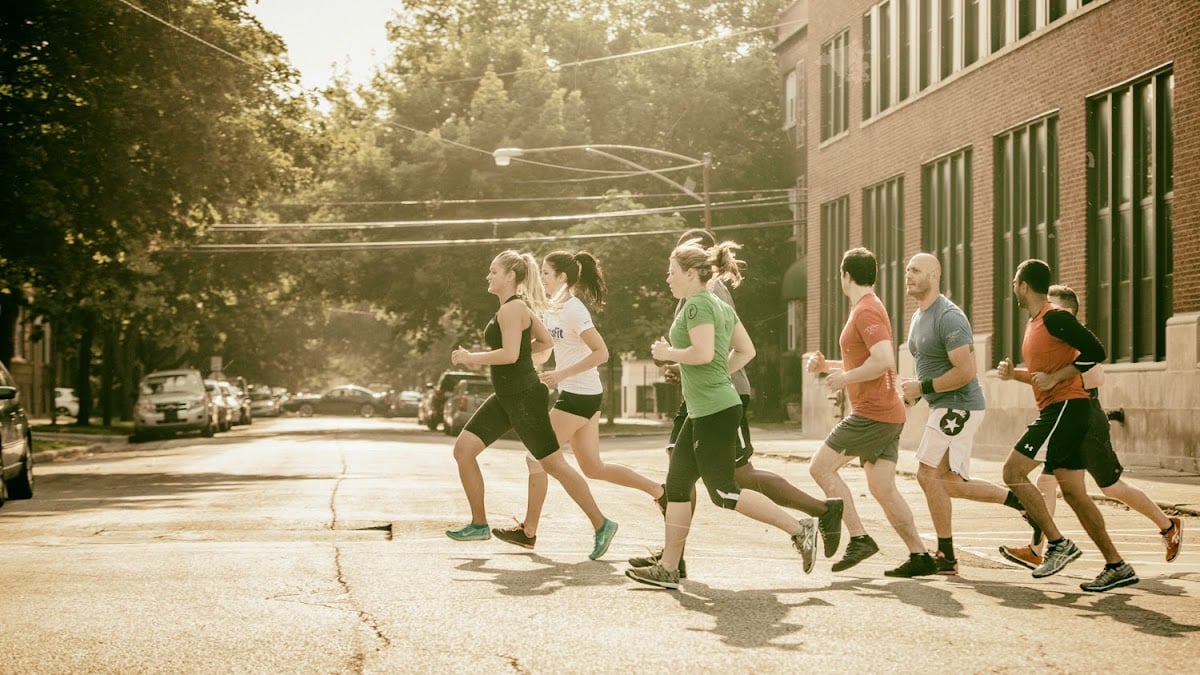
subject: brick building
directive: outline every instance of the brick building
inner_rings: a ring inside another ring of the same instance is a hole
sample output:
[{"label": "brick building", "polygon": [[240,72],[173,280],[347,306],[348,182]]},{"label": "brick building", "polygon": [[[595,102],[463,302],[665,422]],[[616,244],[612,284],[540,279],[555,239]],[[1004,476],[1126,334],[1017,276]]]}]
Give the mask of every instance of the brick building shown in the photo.
[{"label": "brick building", "polygon": [[[1006,355],[1019,362],[1025,317],[1015,305],[1009,285],[1017,262],[1032,256],[1048,261],[1058,282],[1072,285],[1080,295],[1082,318],[1110,351],[1102,402],[1125,412],[1125,424],[1113,426],[1114,442],[1129,462],[1200,471],[1200,134],[1200,2],[1189,0],[855,0],[801,1],[784,10],[777,45],[790,136],[797,147],[797,258],[806,280],[792,309],[800,322],[792,348],[834,355],[848,308],[838,282],[840,256],[850,246],[865,245],[880,259],[878,293],[889,309],[898,343],[904,341],[915,304],[903,295],[903,267],[918,250],[934,253],[943,263],[942,291],[966,311],[972,322],[989,412],[977,442],[997,451],[1009,447],[1035,413],[1029,388],[996,379],[994,365]],[[818,381],[805,378],[804,434],[821,438],[836,420]],[[919,405],[910,415],[904,445],[914,448],[926,413]],[[901,375],[913,372],[907,349],[899,350]]]}]

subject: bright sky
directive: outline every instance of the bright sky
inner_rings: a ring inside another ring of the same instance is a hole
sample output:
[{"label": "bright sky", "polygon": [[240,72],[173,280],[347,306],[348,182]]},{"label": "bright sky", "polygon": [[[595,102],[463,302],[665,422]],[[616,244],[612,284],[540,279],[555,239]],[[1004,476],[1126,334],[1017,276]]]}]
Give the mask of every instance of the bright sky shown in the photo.
[{"label": "bright sky", "polygon": [[301,72],[301,83],[308,88],[320,88],[328,84],[336,73],[347,69],[354,83],[363,84],[367,82],[376,66],[385,62],[390,54],[385,25],[400,4],[394,0],[256,0],[248,3],[248,8],[268,30],[280,35],[287,44],[290,62]]}]

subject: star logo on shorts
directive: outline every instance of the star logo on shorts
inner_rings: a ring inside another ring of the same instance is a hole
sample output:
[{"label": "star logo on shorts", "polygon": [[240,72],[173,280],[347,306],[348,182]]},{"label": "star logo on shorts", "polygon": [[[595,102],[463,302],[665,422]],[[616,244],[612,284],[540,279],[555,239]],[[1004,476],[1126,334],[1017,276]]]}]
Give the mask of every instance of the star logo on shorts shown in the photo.
[{"label": "star logo on shorts", "polygon": [[964,410],[947,410],[938,423],[943,434],[947,436],[955,436],[961,432],[970,416],[970,411]]}]

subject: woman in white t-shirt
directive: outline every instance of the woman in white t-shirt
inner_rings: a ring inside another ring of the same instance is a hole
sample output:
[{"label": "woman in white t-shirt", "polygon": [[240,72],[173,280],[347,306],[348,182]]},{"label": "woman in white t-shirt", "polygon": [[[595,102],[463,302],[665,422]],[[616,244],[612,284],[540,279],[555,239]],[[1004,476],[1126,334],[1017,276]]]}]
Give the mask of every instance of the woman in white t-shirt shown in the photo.
[{"label": "woman in white t-shirt", "polygon": [[[605,463],[600,457],[599,424],[603,388],[597,368],[608,360],[609,355],[604,340],[594,326],[588,305],[602,311],[607,291],[603,273],[596,258],[588,252],[571,253],[560,251],[546,255],[541,271],[543,284],[552,302],[542,318],[553,340],[554,369],[542,372],[539,379],[548,386],[558,386],[559,396],[549,416],[560,445],[569,442],[581,469],[586,476],[641,490],[656,500],[663,500],[666,490],[661,483],[645,477],[624,466]],[[531,550],[535,545],[537,529],[547,490],[547,476],[540,464],[528,455],[529,472],[527,513],[524,522],[507,529],[493,529],[493,535],[502,540]],[[548,360],[549,350],[541,354]]]}]

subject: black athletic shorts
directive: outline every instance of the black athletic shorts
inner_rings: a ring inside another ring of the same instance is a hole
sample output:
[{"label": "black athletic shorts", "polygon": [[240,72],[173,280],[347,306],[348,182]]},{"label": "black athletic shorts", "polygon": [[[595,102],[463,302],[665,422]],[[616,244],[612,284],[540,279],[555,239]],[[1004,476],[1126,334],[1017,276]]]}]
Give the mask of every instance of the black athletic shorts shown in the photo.
[{"label": "black athletic shorts", "polygon": [[549,418],[549,396],[547,387],[540,382],[528,389],[514,394],[492,394],[476,411],[464,427],[464,431],[469,431],[481,439],[485,446],[489,446],[510,430],[514,431],[531,454],[539,460],[548,457],[560,448]]},{"label": "black athletic shorts", "polygon": [[1083,445],[1090,425],[1091,411],[1089,399],[1071,399],[1051,404],[1041,410],[1037,419],[1027,427],[1026,432],[1013,449],[1020,454],[1045,464],[1045,471],[1052,472],[1057,469],[1081,470],[1085,468]]},{"label": "black athletic shorts", "polygon": [[586,419],[590,419],[600,410],[603,394],[580,394],[564,391],[560,391],[558,398],[553,407],[564,412]]},{"label": "black athletic shorts", "polygon": [[[1083,454],[1086,469],[1100,488],[1106,488],[1114,484],[1120,479],[1124,469],[1112,446],[1109,422],[1105,411],[1097,398],[1090,398],[1090,418],[1087,433],[1083,442]],[[1053,473],[1048,468],[1044,468],[1044,473]]]}]

